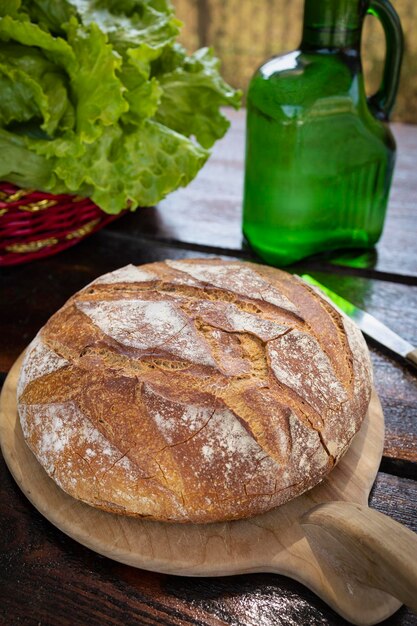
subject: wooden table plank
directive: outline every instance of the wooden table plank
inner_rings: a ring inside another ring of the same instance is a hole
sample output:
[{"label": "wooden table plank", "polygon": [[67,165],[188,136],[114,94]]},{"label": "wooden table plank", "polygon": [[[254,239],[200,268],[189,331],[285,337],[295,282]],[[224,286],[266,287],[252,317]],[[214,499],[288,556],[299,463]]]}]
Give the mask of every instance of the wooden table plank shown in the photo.
[{"label": "wooden table plank", "polygon": [[[265,626],[310,624],[340,626],[347,624],[302,585],[282,576],[261,574],[212,579],[194,579],[156,574],[134,569],[99,556],[64,535],[43,518],[22,495],[0,458],[0,497],[2,504],[2,531],[0,539],[0,623],[10,626],[16,624],[41,624],[45,626],[86,626],[103,626],[107,624],[152,624],[210,626],[229,624],[245,626]],[[417,487],[415,482],[379,473],[371,498],[372,506],[391,515],[412,529],[417,529],[415,514]],[[386,626],[410,626],[417,623],[416,617],[403,607],[396,615],[386,622]]]},{"label": "wooden table plank", "polygon": [[[173,626],[288,626],[311,625],[346,626],[345,622],[303,586],[282,576],[260,574],[218,579],[193,579],[156,574],[133,569],[96,555],[65,536],[36,512],[17,487],[0,456],[0,623],[9,626],[20,624],[50,626],[91,626],[157,624]],[[216,146],[213,158],[190,187],[173,194],[157,207],[145,209],[125,217],[78,246],[54,257],[23,266],[1,270],[0,288],[4,305],[0,310],[0,331],[2,338],[0,370],[4,374],[37,331],[70,295],[99,275],[131,262],[138,264],[169,258],[204,256],[204,252],[251,258],[251,252],[243,247],[240,230],[244,136],[244,113],[232,114],[233,124],[228,136]],[[357,256],[337,254],[337,261],[317,259],[300,264],[296,271],[306,270],[332,289],[373,314],[416,345],[417,329],[413,322],[417,303],[417,280],[417,254],[415,244],[417,178],[414,173],[417,160],[417,127],[392,125],[400,148],[385,232],[376,254],[372,252]],[[370,346],[376,385],[383,405],[386,419],[386,436],[382,467],[391,473],[379,473],[371,498],[371,505],[417,531],[417,482],[404,477],[417,477],[417,379],[415,372],[375,346]],[[417,617],[404,608],[384,624],[388,626],[417,626]]]},{"label": "wooden table plank", "polygon": [[[193,579],[156,574],[139,570],[113,562],[86,549],[57,530],[36,511],[19,490],[0,456],[0,493],[2,524],[0,538],[0,623],[9,626],[17,624],[51,626],[96,626],[153,624],[175,626],[219,626],[228,624],[235,626],[298,626],[302,624],[327,626],[343,626],[347,624],[313,594],[301,585],[283,576],[260,574],[233,577]],[[417,499],[417,482],[380,473],[372,493],[371,505],[389,515],[417,531],[417,521],[414,504]],[[415,626],[417,618],[403,608],[384,624],[388,626]]]},{"label": "wooden table plank", "polygon": [[[172,194],[156,207],[142,209],[109,226],[109,231],[124,233],[134,237],[142,237],[224,248],[239,256],[242,254],[241,213],[243,174],[245,113],[228,111],[232,125],[226,137],[215,145],[212,157],[190,186]],[[417,178],[414,173],[417,160],[417,127],[393,123],[392,128],[398,144],[398,157],[389,205],[389,209],[383,236],[375,251],[363,254],[335,254],[331,256],[336,264],[370,269],[376,273],[417,278],[417,252],[415,244],[417,208]]]},{"label": "wooden table plank", "polygon": [[[37,513],[20,492],[0,458],[0,515],[2,520],[0,538],[0,624],[19,624],[50,626],[157,624],[173,626],[256,626],[297,626],[301,624],[343,626],[347,624],[309,591],[297,583],[281,576],[263,574],[214,579],[192,579],[155,574],[123,566],[95,554],[63,535]],[[70,295],[100,274],[131,262],[138,264],[168,258],[205,256],[198,252],[136,239],[130,232],[103,231],[67,252],[29,265],[2,270],[1,291],[8,306],[0,309],[0,330],[3,341],[0,359],[0,371],[5,372],[44,322]],[[404,475],[415,476],[417,464],[417,421],[415,417],[417,402],[417,380],[412,370],[400,364],[382,351],[372,347],[371,354],[375,370],[375,381],[384,407],[387,425],[383,467]],[[310,272],[323,283],[376,315],[407,339],[417,343],[417,330],[412,322],[417,303],[417,287],[331,273]],[[372,496],[372,505],[416,530],[417,482],[380,472]],[[391,626],[417,626],[417,618],[404,608],[384,624]]]}]

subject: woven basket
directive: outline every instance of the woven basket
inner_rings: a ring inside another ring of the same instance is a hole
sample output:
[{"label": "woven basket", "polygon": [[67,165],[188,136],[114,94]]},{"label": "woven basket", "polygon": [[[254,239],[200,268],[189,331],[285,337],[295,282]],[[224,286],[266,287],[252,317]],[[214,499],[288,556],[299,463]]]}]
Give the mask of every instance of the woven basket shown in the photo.
[{"label": "woven basket", "polygon": [[25,190],[8,183],[0,182],[0,265],[4,266],[22,263],[54,254],[77,243],[119,217],[120,215],[108,215],[101,210],[89,199],[65,194],[54,195],[32,190]]}]

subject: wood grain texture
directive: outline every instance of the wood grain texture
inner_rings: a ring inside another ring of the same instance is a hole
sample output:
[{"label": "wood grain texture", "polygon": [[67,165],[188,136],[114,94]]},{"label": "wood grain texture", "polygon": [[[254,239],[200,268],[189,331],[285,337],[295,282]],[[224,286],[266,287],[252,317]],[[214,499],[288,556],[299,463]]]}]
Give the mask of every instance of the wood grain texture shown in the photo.
[{"label": "wood grain texture", "polygon": [[[146,572],[101,557],[63,534],[38,513],[21,492],[0,458],[0,625],[82,626],[133,625],[149,624],[223,626],[346,626],[346,622],[299,582],[275,574],[254,574],[215,578],[191,578]],[[235,256],[251,256],[241,246],[239,217],[242,152],[236,149],[243,138],[243,117],[241,112],[232,127],[231,134],[217,146],[219,165],[211,169],[208,184],[204,182],[213,158],[190,188],[179,193],[192,193],[192,199],[171,196],[160,207],[147,209],[128,216],[69,251],[48,260],[1,271],[0,286],[4,306],[0,310],[0,371],[3,377],[21,351],[47,319],[75,291],[97,276],[130,262],[138,264],[166,258],[200,257],[205,253],[231,256],[236,243]],[[415,336],[414,312],[416,308],[415,290],[406,285],[416,284],[417,264],[415,246],[417,127],[393,125],[399,148],[395,177],[384,235],[378,247],[378,259],[374,252],[355,259],[339,256],[339,265],[332,267],[328,261],[307,261],[302,270],[324,269],[333,282],[329,286],[379,317],[411,341]],[[417,531],[417,483],[402,476],[416,476],[417,461],[416,378],[412,372],[379,348],[371,347],[376,383],[386,416],[386,439],[382,467],[397,475],[379,473],[371,494],[370,505]],[[404,607],[385,622],[385,626],[417,626],[417,617]],[[227,183],[228,176],[236,185],[233,190]],[[205,242],[206,247],[196,244],[196,239]]]},{"label": "wood grain texture", "polygon": [[[144,209],[126,217],[108,227],[108,232],[122,234],[132,237],[141,237],[228,249],[238,256],[250,254],[242,244],[241,223],[241,214],[243,178],[245,111],[235,112],[227,110],[227,114],[232,124],[225,138],[217,143],[211,158],[193,182],[186,189],[175,192],[156,207]],[[370,269],[375,273],[417,278],[417,253],[415,247],[415,232],[417,180],[414,174],[417,160],[417,127],[393,123],[392,127],[398,146],[397,161],[384,231],[376,250],[365,253],[334,253],[325,261],[321,261],[320,265],[327,268],[333,263],[352,267]]]},{"label": "wood grain texture", "polygon": [[329,502],[320,505],[309,511],[302,517],[302,526],[319,561],[325,567],[330,552],[332,562],[338,562],[338,568],[346,572],[346,577],[359,578],[364,586],[369,585],[378,589],[388,591],[417,613],[417,535],[390,518],[368,507],[348,502]]},{"label": "wood grain texture", "polygon": [[[339,613],[356,624],[374,624],[391,615],[400,605],[391,596],[370,587],[369,578],[362,578],[360,568],[354,575],[333,559],[334,551],[328,554],[326,543],[306,540],[300,520],[316,504],[335,500],[359,503],[366,508],[367,499],[378,467],[383,445],[383,419],[380,403],[375,395],[371,401],[368,416],[345,456],[322,484],[292,501],[261,516],[232,523],[199,525],[164,524],[112,515],[92,508],[68,496],[48,477],[26,445],[17,415],[16,388],[21,359],[13,367],[3,388],[1,400],[0,434],[2,450],[9,468],[23,492],[43,515],[59,528],[84,545],[123,563],[155,571],[196,576],[234,574],[263,571],[282,573],[298,580],[314,591]],[[387,520],[387,532],[391,522]]]},{"label": "wood grain texture", "polygon": [[[188,578],[147,572],[111,561],[94,553],[63,534],[38,513],[22,493],[7,470],[4,460],[0,459],[0,491],[2,531],[0,535],[0,623],[5,626],[25,625],[60,626],[102,626],[159,624],[177,626],[189,625],[202,626],[298,626],[305,624],[316,626],[347,626],[347,622],[338,616],[311,592],[300,584],[286,577],[273,574],[254,574],[232,577],[208,578]],[[417,499],[417,485],[412,481],[379,473],[371,495],[371,505],[391,515],[414,530],[417,526],[414,503]],[[385,622],[383,626],[417,626],[417,617],[404,607]]]}]

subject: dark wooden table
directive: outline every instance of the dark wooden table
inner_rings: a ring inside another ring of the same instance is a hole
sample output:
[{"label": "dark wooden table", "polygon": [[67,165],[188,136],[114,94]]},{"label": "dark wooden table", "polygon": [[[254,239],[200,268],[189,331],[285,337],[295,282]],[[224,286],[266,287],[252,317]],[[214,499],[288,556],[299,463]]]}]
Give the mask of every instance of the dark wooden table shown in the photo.
[{"label": "dark wooden table", "polygon": [[[282,576],[262,574],[212,579],[190,579],[146,572],[113,562],[90,551],[64,535],[44,519],[23,496],[0,458],[0,623],[6,625],[85,626],[157,624],[189,626],[220,626],[341,625],[346,623],[303,586]],[[211,160],[190,187],[174,194],[155,208],[144,209],[121,219],[77,246],[52,258],[1,271],[0,350],[0,370],[3,381],[13,362],[48,318],[74,292],[99,275],[129,263],[139,264],[163,259],[212,255],[250,259],[255,258],[242,243],[240,225],[244,123],[244,113],[231,114],[233,123],[227,137],[218,144]],[[291,271],[308,271],[323,283],[376,316],[416,346],[417,274],[416,231],[417,215],[417,127],[393,125],[399,149],[397,166],[385,231],[376,251],[364,254],[339,254],[332,257],[312,259],[292,267]],[[370,343],[376,385],[384,409],[386,421],[385,449],[379,473],[371,495],[371,505],[417,531],[417,372]],[[384,624],[403,626],[417,625],[417,617],[403,607]]]}]

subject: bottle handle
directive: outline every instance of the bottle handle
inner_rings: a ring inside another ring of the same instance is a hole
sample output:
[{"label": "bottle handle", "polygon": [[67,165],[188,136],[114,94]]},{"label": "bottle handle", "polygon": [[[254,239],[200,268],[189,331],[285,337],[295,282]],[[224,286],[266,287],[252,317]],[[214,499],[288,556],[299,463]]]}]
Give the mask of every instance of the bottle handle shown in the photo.
[{"label": "bottle handle", "polygon": [[368,98],[368,103],[375,116],[382,120],[388,120],[395,101],[398,88],[404,44],[403,33],[399,17],[389,0],[371,0],[366,13],[376,16],[380,21],[384,30],[386,42],[386,54],[382,80],[379,90],[373,95]]}]

